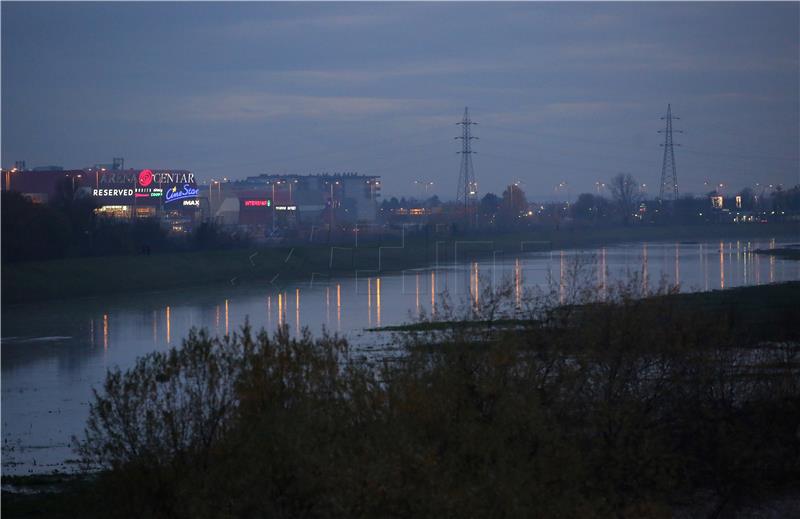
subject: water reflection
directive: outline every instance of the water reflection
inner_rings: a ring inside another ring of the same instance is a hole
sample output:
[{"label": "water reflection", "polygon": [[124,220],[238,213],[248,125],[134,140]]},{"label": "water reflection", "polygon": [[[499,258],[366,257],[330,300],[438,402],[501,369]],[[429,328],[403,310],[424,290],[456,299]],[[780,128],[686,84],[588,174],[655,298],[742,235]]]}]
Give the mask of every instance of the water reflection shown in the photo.
[{"label": "water reflection", "polygon": [[606,256],[606,249],[604,246],[600,251],[600,262],[598,270],[600,278],[601,297],[604,301],[606,298],[607,292],[606,277],[607,273]]},{"label": "water reflection", "polygon": [[300,323],[300,290],[298,286],[295,292],[295,331],[298,336],[301,328]]},{"label": "water reflection", "polygon": [[642,258],[642,290],[645,294],[648,290],[648,252],[647,243],[643,243]]},{"label": "water reflection", "polygon": [[565,301],[566,292],[565,267],[565,252],[560,250],[559,261],[559,302],[563,304]]},{"label": "water reflection", "polygon": [[431,316],[435,318],[436,312],[436,291],[437,293],[436,284],[436,270],[432,268],[431,272],[430,289],[430,299],[431,301],[430,306]]},{"label": "water reflection", "polygon": [[420,309],[420,276],[418,272],[415,275],[415,314],[418,318],[421,314]]},{"label": "water reflection", "polygon": [[379,276],[376,280],[376,322],[377,326],[381,326],[381,279]]},{"label": "water reflection", "polygon": [[[165,311],[166,329],[166,343],[169,345],[171,341],[171,337],[170,335],[171,329],[170,308],[171,307],[167,306]],[[226,324],[227,322],[227,299],[226,301]],[[227,325],[226,328],[227,331]]]},{"label": "water reflection", "polygon": [[[310,285],[301,281],[278,289],[267,283],[257,286],[180,290],[125,297],[88,299],[80,304],[57,302],[3,309],[2,371],[4,440],[32,445],[67,444],[70,436],[81,432],[92,387],[100,386],[108,366],[130,367],[141,354],[178,344],[192,325],[207,326],[213,334],[229,334],[239,329],[247,316],[255,329],[285,324],[291,302],[287,294],[294,290],[294,318],[291,333],[300,333],[304,324],[315,333],[332,324],[332,307],[335,303],[336,330],[360,341],[373,340],[371,334],[358,338],[357,332],[367,327],[396,324],[408,320],[409,315],[429,314],[437,318],[437,303],[441,308],[444,297],[469,309],[477,308],[486,285],[513,285],[514,304],[519,308],[524,304],[525,288],[551,285],[563,302],[575,284],[572,268],[578,258],[589,258],[589,268],[604,297],[615,281],[623,279],[630,273],[641,271],[645,288],[659,283],[662,277],[684,290],[727,288],[746,284],[800,279],[800,263],[752,253],[754,249],[781,246],[774,241],[712,242],[693,245],[674,243],[628,244],[581,251],[556,251],[474,261],[461,265],[414,270],[414,291],[407,290],[403,274],[367,278],[367,291],[363,290],[364,279],[346,278]],[[491,277],[481,273],[485,268],[493,268]],[[39,460],[46,455],[38,449]]]},{"label": "water reflection", "polygon": [[725,272],[724,249],[724,243],[720,241],[719,258],[720,280],[720,289],[725,289]]}]

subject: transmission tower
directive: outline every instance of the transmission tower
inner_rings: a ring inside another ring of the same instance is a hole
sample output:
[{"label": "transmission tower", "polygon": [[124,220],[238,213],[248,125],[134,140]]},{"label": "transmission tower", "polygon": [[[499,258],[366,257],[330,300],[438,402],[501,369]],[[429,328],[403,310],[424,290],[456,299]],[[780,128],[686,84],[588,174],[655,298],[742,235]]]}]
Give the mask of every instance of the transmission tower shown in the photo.
[{"label": "transmission tower", "polygon": [[680,130],[673,130],[672,123],[673,119],[680,120],[677,116],[673,117],[670,104],[668,104],[667,115],[660,120],[666,120],[666,125],[665,130],[661,130],[657,133],[665,133],[665,142],[661,145],[664,149],[659,196],[659,200],[667,200],[665,199],[677,200],[679,195],[674,150],[674,146],[680,146],[680,144],[673,143],[673,131],[677,133],[684,133]]},{"label": "transmission tower", "polygon": [[454,138],[462,140],[462,149],[459,153],[462,155],[459,175],[457,197],[457,202],[463,205],[465,220],[469,226],[471,220],[471,216],[475,213],[475,209],[477,196],[477,187],[471,155],[474,153],[471,149],[471,140],[479,138],[471,135],[471,126],[478,124],[470,119],[468,107],[465,107],[464,113],[462,121],[457,124],[462,126],[462,135]]}]

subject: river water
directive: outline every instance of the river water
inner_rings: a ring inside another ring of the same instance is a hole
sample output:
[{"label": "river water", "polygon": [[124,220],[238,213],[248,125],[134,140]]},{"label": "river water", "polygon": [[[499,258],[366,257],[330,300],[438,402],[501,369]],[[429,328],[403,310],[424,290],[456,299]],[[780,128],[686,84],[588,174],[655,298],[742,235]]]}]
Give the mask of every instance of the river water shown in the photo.
[{"label": "river water", "polygon": [[109,366],[130,367],[140,355],[178,345],[192,327],[206,327],[213,335],[237,332],[246,319],[256,328],[272,329],[284,322],[294,334],[307,327],[315,334],[325,328],[345,335],[363,349],[380,348],[387,337],[364,329],[410,322],[420,314],[431,315],[447,296],[450,301],[474,304],[484,287],[508,283],[517,298],[527,287],[555,285],[564,292],[567,275],[577,263],[591,266],[595,282],[602,288],[637,272],[642,283],[654,287],[662,282],[679,285],[682,291],[703,291],[800,279],[800,262],[752,253],[757,248],[774,248],[784,244],[775,240],[741,241],[632,243],[592,249],[502,255],[378,276],[376,272],[355,272],[346,277],[327,279],[319,277],[275,287],[267,282],[246,286],[212,287],[15,306],[2,309],[2,469],[4,474],[28,474],[72,469],[71,437],[82,433],[92,389],[100,387]]}]

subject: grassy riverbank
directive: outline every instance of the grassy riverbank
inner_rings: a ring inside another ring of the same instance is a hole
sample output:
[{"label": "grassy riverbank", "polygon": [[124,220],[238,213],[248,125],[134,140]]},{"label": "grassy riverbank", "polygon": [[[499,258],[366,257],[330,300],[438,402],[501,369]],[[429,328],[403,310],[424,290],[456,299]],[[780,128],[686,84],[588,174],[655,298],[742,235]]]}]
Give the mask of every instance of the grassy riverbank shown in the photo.
[{"label": "grassy riverbank", "polygon": [[286,281],[316,277],[353,275],[356,270],[389,272],[439,263],[467,260],[476,256],[529,251],[600,246],[632,241],[683,241],[749,239],[768,237],[800,238],[800,227],[796,224],[770,224],[766,225],[731,225],[644,227],[546,230],[505,234],[480,234],[458,237],[417,234],[406,236],[404,243],[399,236],[379,242],[361,243],[355,248],[354,243],[338,244],[333,247],[321,244],[299,246],[160,254],[149,256],[118,256],[64,259],[51,261],[4,264],[2,270],[2,305],[41,301],[220,284],[234,285],[256,281],[280,284]]},{"label": "grassy riverbank", "polygon": [[[700,313],[711,313],[724,317],[736,332],[751,337],[757,333],[769,338],[776,339],[775,330],[789,329],[791,323],[800,321],[800,281],[788,282],[755,286],[749,286],[703,292],[682,293],[652,297],[644,300],[643,305],[663,305],[666,299],[678,312],[687,314]],[[504,318],[492,321],[478,320],[454,320],[426,321],[371,329],[367,331],[392,332],[418,332],[460,330],[486,330],[488,326],[498,330],[523,328],[532,324],[529,320]]]},{"label": "grassy riverbank", "polygon": [[761,249],[754,251],[759,254],[769,255],[781,258],[795,260],[800,260],[800,248],[777,248],[773,249]]},{"label": "grassy riverbank", "polygon": [[542,321],[476,343],[468,333],[422,334],[411,342],[396,344],[404,354],[393,362],[372,362],[361,355],[349,355],[346,340],[244,333],[227,342],[194,334],[177,351],[151,353],[126,373],[112,372],[93,403],[81,454],[107,470],[91,475],[5,478],[2,511],[5,517],[108,517],[192,517],[719,517],[770,510],[780,517],[797,514],[800,441],[796,432],[800,400],[800,306],[800,281],[699,294],[662,295],[640,300],[623,289],[615,303],[582,307],[552,307]]}]

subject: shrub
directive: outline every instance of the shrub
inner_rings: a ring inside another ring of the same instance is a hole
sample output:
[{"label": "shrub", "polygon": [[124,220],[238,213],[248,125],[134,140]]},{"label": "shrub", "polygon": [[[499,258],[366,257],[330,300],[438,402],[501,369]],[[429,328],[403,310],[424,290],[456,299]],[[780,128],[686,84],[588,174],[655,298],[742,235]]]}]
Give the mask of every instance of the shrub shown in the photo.
[{"label": "shrub", "polygon": [[171,517],[268,516],[285,517],[466,516],[669,517],[678,505],[698,510],[695,499],[713,497],[711,513],[720,513],[746,498],[799,478],[800,447],[796,433],[800,399],[797,343],[744,343],[734,324],[719,314],[679,305],[664,289],[659,297],[642,299],[639,279],[598,296],[593,290],[575,291],[565,305],[554,303],[550,294],[527,295],[523,312],[515,302],[504,304],[508,291],[483,299],[485,312],[471,307],[469,317],[511,307],[519,319],[513,325],[476,332],[474,328],[458,327],[398,339],[404,354],[383,359],[360,357],[338,336],[290,338],[287,329],[254,335],[248,326],[233,337],[211,338],[203,332],[192,333],[181,348],[144,357],[130,371],[110,371],[103,392],[95,394],[86,435],[78,447],[88,462],[105,469],[99,481],[98,499],[126,504],[120,515]]}]

